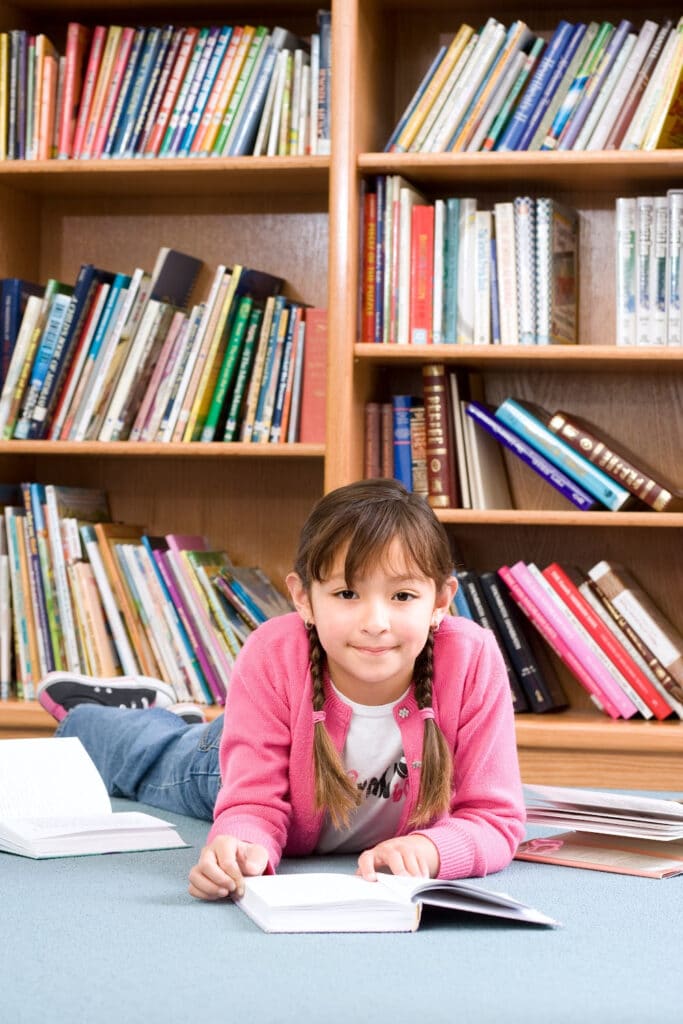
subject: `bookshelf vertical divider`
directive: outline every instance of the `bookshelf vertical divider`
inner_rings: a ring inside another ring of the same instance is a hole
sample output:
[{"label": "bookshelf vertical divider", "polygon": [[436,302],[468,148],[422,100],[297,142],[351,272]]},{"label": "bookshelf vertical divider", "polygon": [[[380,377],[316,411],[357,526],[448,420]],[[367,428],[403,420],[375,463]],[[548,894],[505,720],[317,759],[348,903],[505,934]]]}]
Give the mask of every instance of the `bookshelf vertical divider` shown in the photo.
[{"label": "bookshelf vertical divider", "polygon": [[[491,402],[513,392],[555,405],[575,403],[580,414],[603,413],[608,430],[623,425],[635,448],[650,447],[668,475],[679,476],[683,426],[683,353],[620,353],[611,343],[613,197],[667,189],[681,180],[682,153],[384,154],[383,144],[443,38],[465,21],[478,25],[488,13],[469,0],[454,5],[441,0],[332,0],[332,155],[310,159],[240,158],[221,160],[91,161],[86,168],[63,161],[21,166],[9,160],[0,165],[0,276],[74,277],[81,259],[97,260],[118,250],[128,259],[150,263],[158,246],[169,243],[203,258],[208,272],[219,262],[242,261],[283,275],[299,300],[329,307],[327,441],[324,450],[252,451],[217,445],[207,453],[187,444],[163,452],[112,447],[0,443],[0,475],[6,483],[28,479],[106,487],[115,517],[142,523],[152,532],[198,532],[225,546],[237,562],[259,564],[281,581],[290,564],[300,523],[319,494],[363,475],[364,404],[372,398],[386,399],[399,384],[415,388],[425,357],[481,372]],[[570,352],[471,351],[444,345],[425,354],[406,347],[357,345],[360,262],[359,214],[363,179],[381,173],[401,173],[431,196],[476,194],[489,203],[527,190],[566,198],[579,207],[586,227],[581,256],[589,270],[581,302],[581,344]],[[545,561],[559,558],[584,564],[609,556],[629,564],[679,628],[683,629],[680,523],[647,515],[579,520],[509,464],[517,508],[509,514],[446,510],[443,520],[472,566],[483,571],[515,557]],[[517,732],[524,776],[530,781],[679,789],[683,723],[611,722],[588,704],[578,686],[564,676],[572,707],[559,715],[518,715]],[[318,1],[270,4],[243,0],[220,9],[225,21],[266,19],[304,33],[313,29]],[[55,9],[27,0],[21,7],[23,27],[63,34],[67,21],[115,18],[96,0]],[[0,736],[46,733],[52,725],[38,707],[15,701],[0,707]],[[547,33],[563,17],[572,19],[572,4],[553,2],[545,9],[521,1],[510,14]],[[0,0],[0,29],[19,27],[17,9]],[[198,12],[174,0],[165,18],[180,23]],[[207,22],[217,17],[210,7],[197,16]],[[135,17],[155,18],[143,5]]]}]

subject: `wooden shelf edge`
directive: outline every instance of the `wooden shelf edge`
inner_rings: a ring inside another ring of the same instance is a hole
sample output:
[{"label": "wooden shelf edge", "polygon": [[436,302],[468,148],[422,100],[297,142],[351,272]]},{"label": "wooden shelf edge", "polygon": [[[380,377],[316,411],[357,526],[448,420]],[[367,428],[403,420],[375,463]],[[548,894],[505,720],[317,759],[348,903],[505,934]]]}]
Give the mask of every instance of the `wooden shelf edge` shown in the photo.
[{"label": "wooden shelf edge", "polygon": [[366,362],[407,364],[429,362],[441,362],[482,368],[491,367],[496,369],[517,367],[525,369],[533,368],[566,371],[594,371],[645,368],[654,372],[668,372],[679,367],[683,368],[683,346],[633,347],[609,345],[541,346],[485,346],[446,344],[424,346],[389,344],[355,343],[354,348],[355,357]]},{"label": "wooden shelf edge", "polygon": [[519,746],[541,750],[604,751],[624,752],[628,754],[653,753],[683,756],[683,722],[671,720],[663,722],[649,721],[618,721],[570,711],[555,714],[537,715],[518,715],[515,719],[516,734]]},{"label": "wooden shelf edge", "polygon": [[321,444],[296,443],[263,444],[239,442],[179,442],[175,443],[133,442],[124,441],[115,442],[23,441],[8,440],[0,443],[0,455],[94,456],[122,456],[134,458],[181,457],[230,458],[323,458],[325,453],[325,446]]},{"label": "wooden shelf edge", "polygon": [[525,510],[521,509],[497,510],[443,509],[435,512],[442,523],[461,525],[531,525],[567,527],[574,526],[593,528],[598,527],[664,528],[679,529],[683,528],[683,513],[666,513],[650,511],[628,512],[561,510]]}]

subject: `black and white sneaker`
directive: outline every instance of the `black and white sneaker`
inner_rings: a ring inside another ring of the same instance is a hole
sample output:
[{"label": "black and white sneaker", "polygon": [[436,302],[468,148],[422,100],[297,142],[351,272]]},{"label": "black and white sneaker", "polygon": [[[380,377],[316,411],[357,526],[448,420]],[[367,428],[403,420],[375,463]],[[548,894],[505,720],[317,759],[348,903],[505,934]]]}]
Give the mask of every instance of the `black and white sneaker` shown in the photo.
[{"label": "black and white sneaker", "polygon": [[54,671],[47,674],[40,682],[37,688],[37,697],[41,705],[58,721],[62,721],[73,707],[85,703],[108,707],[120,707],[141,709],[154,707],[169,708],[178,701],[173,687],[166,683],[150,677],[140,676],[128,676],[108,678],[101,678],[64,672]]},{"label": "black and white sneaker", "polygon": [[188,724],[202,724],[207,722],[207,718],[204,712],[200,706],[191,702],[183,701],[170,706],[168,710],[181,718]]}]

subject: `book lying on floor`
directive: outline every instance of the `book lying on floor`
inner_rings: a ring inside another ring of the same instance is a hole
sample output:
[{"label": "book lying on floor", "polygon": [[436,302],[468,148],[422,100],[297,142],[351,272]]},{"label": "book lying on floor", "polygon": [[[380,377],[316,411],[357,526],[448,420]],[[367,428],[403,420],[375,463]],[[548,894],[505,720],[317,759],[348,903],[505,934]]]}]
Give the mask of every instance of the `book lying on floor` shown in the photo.
[{"label": "book lying on floor", "polygon": [[683,839],[683,801],[579,788],[526,785],[524,789],[528,823],[617,836],[664,841]]},{"label": "book lying on floor", "polygon": [[36,859],[82,855],[186,847],[185,843],[171,824],[149,814],[138,812],[113,812],[102,777],[78,738],[9,739],[0,743],[0,850]]},{"label": "book lying on floor", "polygon": [[527,923],[557,926],[557,921],[503,893],[490,891],[470,882],[420,878],[379,874],[377,882],[369,882],[357,876],[333,873],[300,874],[261,876],[245,879],[245,893],[236,903],[259,927],[268,932],[404,932],[417,930],[424,905]]},{"label": "book lying on floor", "polygon": [[653,878],[665,878],[683,873],[683,841],[667,841],[612,836],[589,832],[566,832],[542,838],[527,840],[520,845],[515,855],[516,859],[541,863]]}]

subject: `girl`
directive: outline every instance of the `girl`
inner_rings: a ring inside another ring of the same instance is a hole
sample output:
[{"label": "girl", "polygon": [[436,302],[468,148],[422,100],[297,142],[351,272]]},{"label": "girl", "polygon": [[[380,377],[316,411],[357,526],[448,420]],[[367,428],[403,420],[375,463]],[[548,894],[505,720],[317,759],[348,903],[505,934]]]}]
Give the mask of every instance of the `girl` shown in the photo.
[{"label": "girl", "polygon": [[[95,694],[93,683],[69,691],[48,682],[40,688],[40,699],[60,721],[59,735],[78,735],[97,764],[110,792],[183,813],[214,819],[207,843],[190,874],[190,894],[208,901],[243,892],[243,876],[275,871],[281,857],[332,852],[359,852],[359,874],[372,880],[378,867],[402,874],[449,878],[484,875],[507,866],[523,834],[524,812],[507,675],[493,635],[470,621],[447,615],[456,588],[447,534],[425,501],[391,479],[362,481],[330,492],[318,502],[303,527],[295,567],[286,580],[296,611],[267,622],[251,635],[234,665],[223,722],[192,726],[157,706],[145,711],[101,706],[122,701],[116,692]],[[136,685],[147,688],[147,703],[155,703],[154,686],[148,679]]]}]

